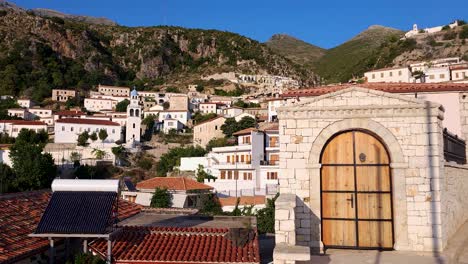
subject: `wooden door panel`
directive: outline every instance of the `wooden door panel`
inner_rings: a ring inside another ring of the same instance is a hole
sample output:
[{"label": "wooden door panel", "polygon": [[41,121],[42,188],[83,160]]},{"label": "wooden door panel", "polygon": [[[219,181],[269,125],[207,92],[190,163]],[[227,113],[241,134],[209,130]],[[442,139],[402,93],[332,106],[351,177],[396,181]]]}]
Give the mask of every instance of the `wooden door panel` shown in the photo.
[{"label": "wooden door panel", "polygon": [[390,168],[387,166],[356,166],[357,187],[357,191],[391,191],[390,172]]},{"label": "wooden door panel", "polygon": [[390,193],[357,193],[358,217],[360,219],[392,219],[391,210],[391,197]]},{"label": "wooden door panel", "polygon": [[355,218],[355,210],[348,199],[350,199],[355,195],[352,193],[322,193],[322,203],[323,201],[322,217],[327,218],[349,218],[347,219]]},{"label": "wooden door panel", "polygon": [[[372,136],[368,134],[362,132],[356,131],[355,134],[355,146],[356,164],[388,164],[389,162],[388,156],[384,146],[379,140]],[[365,160],[361,160],[361,154],[365,154]]]},{"label": "wooden door panel", "polygon": [[327,146],[324,151],[322,155],[322,164],[354,164],[353,155],[353,136],[352,132],[348,132],[339,135],[334,138]]},{"label": "wooden door panel", "polygon": [[354,166],[324,166],[322,170],[322,191],[355,191],[354,182]]},{"label": "wooden door panel", "polygon": [[355,221],[351,220],[352,221],[340,220],[323,220],[322,227],[324,230],[328,230],[328,232],[324,232],[322,240],[325,246],[356,246],[356,234]]},{"label": "wooden door panel", "polygon": [[371,221],[358,221],[359,237],[359,247],[368,247],[389,248],[393,248],[392,226],[392,222],[388,221],[383,222]]}]

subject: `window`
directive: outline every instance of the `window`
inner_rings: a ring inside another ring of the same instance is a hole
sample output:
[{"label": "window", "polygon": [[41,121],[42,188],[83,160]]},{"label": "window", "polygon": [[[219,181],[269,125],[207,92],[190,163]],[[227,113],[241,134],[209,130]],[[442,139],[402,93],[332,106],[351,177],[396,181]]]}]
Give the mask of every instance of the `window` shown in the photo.
[{"label": "window", "polygon": [[218,130],[218,126],[215,126],[215,130]]},{"label": "window", "polygon": [[389,76],[392,77],[393,76],[393,72],[389,72]]},{"label": "window", "polygon": [[135,128],[135,123],[133,123],[133,128]]},{"label": "window", "polygon": [[229,180],[232,179],[232,171],[228,171],[228,177],[227,177]]},{"label": "window", "polygon": [[278,146],[277,142],[278,144],[278,137],[270,137],[269,140],[269,146],[272,147],[276,147]]},{"label": "window", "polygon": [[65,126],[62,126],[62,131],[65,131]]},{"label": "window", "polygon": [[74,127],[72,126],[70,129],[71,133],[72,132],[74,131]]},{"label": "window", "polygon": [[270,180],[277,180],[278,178],[278,173],[276,172],[267,172],[267,179]]},{"label": "window", "polygon": [[227,161],[225,162],[230,163],[230,156],[225,157],[227,158]]},{"label": "window", "polygon": [[401,76],[402,75],[402,71],[398,71],[398,75]]},{"label": "window", "polygon": [[221,177],[221,179],[225,179],[226,177],[226,171],[222,170],[224,171],[221,171],[220,179]]},{"label": "window", "polygon": [[273,154],[271,155],[270,156],[270,165],[277,165],[279,160],[279,155],[277,154]]},{"label": "window", "polygon": [[439,78],[440,76],[440,79],[444,79],[445,78],[445,74],[440,74]]},{"label": "window", "polygon": [[112,134],[115,134],[115,129],[112,129]]},{"label": "window", "polygon": [[458,79],[459,77],[459,73],[455,73],[456,78]]},{"label": "window", "polygon": [[241,155],[241,162],[244,163],[244,155]]},{"label": "window", "polygon": [[239,179],[239,171],[234,171],[234,179],[237,180]]},{"label": "window", "polygon": [[384,73],[383,73],[380,74],[382,79],[384,77]]},{"label": "window", "polygon": [[429,75],[429,79],[433,80],[435,77],[434,75]]},{"label": "window", "polygon": [[239,155],[236,155],[236,159],[235,160],[237,164],[239,161]]}]

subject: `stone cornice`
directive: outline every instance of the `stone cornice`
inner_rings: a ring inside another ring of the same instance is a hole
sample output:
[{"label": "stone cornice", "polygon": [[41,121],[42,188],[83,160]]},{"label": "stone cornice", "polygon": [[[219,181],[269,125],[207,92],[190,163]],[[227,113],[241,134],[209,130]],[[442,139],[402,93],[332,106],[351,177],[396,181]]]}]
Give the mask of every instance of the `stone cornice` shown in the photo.
[{"label": "stone cornice", "polygon": [[407,105],[374,105],[352,106],[334,106],[328,107],[306,106],[308,105],[284,107],[278,109],[278,115],[279,119],[304,119],[319,118],[323,119],[328,118],[334,119],[339,118],[360,118],[383,117],[417,117],[426,116],[437,117],[442,120],[444,113],[439,104],[429,104],[425,105],[419,104],[411,104]]}]

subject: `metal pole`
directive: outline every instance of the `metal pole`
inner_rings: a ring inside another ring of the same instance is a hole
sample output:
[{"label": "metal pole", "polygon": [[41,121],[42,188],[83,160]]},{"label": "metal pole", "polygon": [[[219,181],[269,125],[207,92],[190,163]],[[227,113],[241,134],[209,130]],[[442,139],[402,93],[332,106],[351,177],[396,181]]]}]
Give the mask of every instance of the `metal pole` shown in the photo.
[{"label": "metal pole", "polygon": [[108,238],[107,245],[107,259],[106,263],[109,264],[113,263],[112,262],[112,241],[109,239]]},{"label": "metal pole", "polygon": [[53,238],[49,238],[50,245],[49,252],[49,264],[54,264],[55,260],[55,255],[54,242]]},{"label": "metal pole", "polygon": [[85,253],[85,255],[88,251],[87,246],[88,248],[87,239],[84,239],[83,242],[83,253]]}]

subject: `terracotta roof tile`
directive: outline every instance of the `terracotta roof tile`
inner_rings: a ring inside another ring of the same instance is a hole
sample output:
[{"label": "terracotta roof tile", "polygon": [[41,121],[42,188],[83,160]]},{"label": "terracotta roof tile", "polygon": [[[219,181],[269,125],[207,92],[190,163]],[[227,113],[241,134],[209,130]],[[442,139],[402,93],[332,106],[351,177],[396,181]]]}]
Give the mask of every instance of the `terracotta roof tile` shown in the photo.
[{"label": "terracotta roof tile", "polygon": [[137,183],[136,189],[147,189],[166,188],[169,190],[209,190],[214,188],[203,183],[198,182],[192,179],[184,177],[155,177],[150,179]]},{"label": "terracotta roof tile", "polygon": [[98,125],[118,126],[121,124],[107,120],[92,119],[78,118],[65,118],[63,119],[59,119],[55,121],[58,123],[78,124]]},{"label": "terracotta roof tile", "polygon": [[251,127],[253,128],[248,128],[238,131],[232,134],[235,136],[242,135],[250,134],[252,131],[256,131],[258,129]]},{"label": "terracotta roof tile", "polygon": [[[264,196],[242,196],[241,195],[239,204],[242,205],[254,205],[265,204],[266,202],[266,197]],[[219,198],[219,203],[220,201],[221,206],[235,206],[237,201],[237,197],[228,197],[224,198]]]},{"label": "terracotta roof tile", "polygon": [[[225,228],[176,227],[130,227],[123,227],[122,231],[117,237],[112,248],[112,255],[116,263],[229,263],[260,263],[258,236],[255,231],[254,236],[242,246],[238,246],[228,239],[228,235],[229,229]],[[106,256],[107,240],[99,239],[91,243],[89,247],[93,251],[104,257]]]},{"label": "terracotta roof tile", "polygon": [[288,92],[283,93],[282,97],[298,97],[317,96],[352,87],[359,87],[377,90],[385,92],[394,93],[405,93],[428,92],[442,92],[457,91],[468,92],[468,84],[460,83],[365,83],[363,84],[345,84],[341,85],[325,86],[310,88],[287,91]]},{"label": "terracotta roof tile", "polygon": [[79,116],[84,115],[86,114],[80,111],[72,110],[64,110],[62,111],[61,111],[54,113],[55,115],[64,116]]},{"label": "terracotta roof tile", "polygon": [[[4,264],[8,263],[12,263],[47,250],[49,244],[47,238],[35,238],[27,236],[34,232],[47,205],[52,194],[47,191],[33,191],[31,192],[25,192],[0,195],[0,263]],[[142,206],[119,199],[119,219],[122,220],[140,212]]]},{"label": "terracotta roof tile", "polygon": [[0,120],[0,123],[10,123],[16,125],[45,125],[43,126],[47,125],[43,122],[39,121],[17,120]]}]

